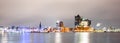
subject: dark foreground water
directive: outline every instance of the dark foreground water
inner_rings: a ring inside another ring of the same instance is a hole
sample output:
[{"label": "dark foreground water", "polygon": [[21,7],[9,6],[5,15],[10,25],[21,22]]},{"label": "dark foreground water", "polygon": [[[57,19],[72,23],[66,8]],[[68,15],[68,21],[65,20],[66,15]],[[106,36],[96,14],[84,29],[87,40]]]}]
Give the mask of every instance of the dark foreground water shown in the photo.
[{"label": "dark foreground water", "polygon": [[75,33],[71,32],[69,33],[0,33],[0,43],[120,43],[120,33],[96,33],[82,32],[83,33],[79,32],[81,33]]}]

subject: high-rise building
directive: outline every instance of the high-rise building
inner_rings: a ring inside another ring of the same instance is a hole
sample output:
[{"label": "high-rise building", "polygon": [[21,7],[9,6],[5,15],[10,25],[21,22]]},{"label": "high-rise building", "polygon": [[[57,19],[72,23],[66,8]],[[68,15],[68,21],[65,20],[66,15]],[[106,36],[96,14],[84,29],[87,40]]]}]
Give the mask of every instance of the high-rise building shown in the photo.
[{"label": "high-rise building", "polygon": [[69,32],[69,28],[65,27],[63,21],[57,21],[56,25],[58,29],[56,30],[59,30],[61,32]]},{"label": "high-rise building", "polygon": [[15,26],[11,26],[11,29],[15,29]]},{"label": "high-rise building", "polygon": [[61,21],[57,20],[56,22],[56,26],[58,29],[59,26],[59,22]]},{"label": "high-rise building", "polygon": [[64,25],[62,21],[60,21],[59,26],[60,27],[64,27]]},{"label": "high-rise building", "polygon": [[92,25],[91,24],[91,20],[88,20],[88,26]]},{"label": "high-rise building", "polygon": [[85,19],[83,19],[80,24],[82,26],[86,27],[91,25],[91,20]]},{"label": "high-rise building", "polygon": [[76,16],[75,17],[75,25],[76,27],[74,29],[75,32],[86,31],[92,31],[91,26],[90,28],[91,22],[91,20],[82,18],[78,15]]},{"label": "high-rise building", "polygon": [[80,15],[78,14],[79,15],[75,16],[75,26],[81,25],[78,23],[81,23],[82,19]]},{"label": "high-rise building", "polygon": [[64,27],[64,25],[63,21],[57,21],[56,26],[57,27]]},{"label": "high-rise building", "polygon": [[91,24],[91,20],[82,18],[81,17],[79,14],[76,16],[75,17],[75,26],[90,26]]}]

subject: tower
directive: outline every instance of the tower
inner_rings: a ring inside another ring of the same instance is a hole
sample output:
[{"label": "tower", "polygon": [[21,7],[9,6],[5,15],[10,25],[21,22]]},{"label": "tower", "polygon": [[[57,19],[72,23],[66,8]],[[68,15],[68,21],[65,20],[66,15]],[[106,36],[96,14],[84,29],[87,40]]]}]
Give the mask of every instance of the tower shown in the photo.
[{"label": "tower", "polygon": [[39,28],[40,30],[42,27],[41,23],[40,21]]}]

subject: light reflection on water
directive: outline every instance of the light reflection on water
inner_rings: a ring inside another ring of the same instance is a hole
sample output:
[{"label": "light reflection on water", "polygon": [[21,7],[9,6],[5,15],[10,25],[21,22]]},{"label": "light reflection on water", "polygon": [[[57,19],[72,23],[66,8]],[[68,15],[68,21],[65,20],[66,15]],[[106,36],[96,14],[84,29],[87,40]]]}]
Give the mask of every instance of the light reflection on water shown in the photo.
[{"label": "light reflection on water", "polygon": [[78,42],[82,43],[89,43],[89,33],[80,33],[80,40],[82,40]]},{"label": "light reflection on water", "polygon": [[[30,43],[30,39],[29,41],[30,37],[30,33],[24,33],[19,36],[20,38],[20,43]],[[31,36],[31,38],[32,38],[32,37]]]},{"label": "light reflection on water", "polygon": [[61,33],[55,33],[55,43],[62,43],[61,40]]},{"label": "light reflection on water", "polygon": [[1,43],[7,43],[7,34],[3,34],[2,32],[2,36],[4,37],[1,37]]},{"label": "light reflection on water", "polygon": [[119,39],[120,41],[119,35],[120,37],[120,33],[93,33],[85,32],[81,32],[75,33],[72,32],[68,33],[0,33],[0,43],[120,43],[120,42]]},{"label": "light reflection on water", "polygon": [[80,33],[75,33],[74,43],[89,43],[89,33],[87,32],[84,32]]}]

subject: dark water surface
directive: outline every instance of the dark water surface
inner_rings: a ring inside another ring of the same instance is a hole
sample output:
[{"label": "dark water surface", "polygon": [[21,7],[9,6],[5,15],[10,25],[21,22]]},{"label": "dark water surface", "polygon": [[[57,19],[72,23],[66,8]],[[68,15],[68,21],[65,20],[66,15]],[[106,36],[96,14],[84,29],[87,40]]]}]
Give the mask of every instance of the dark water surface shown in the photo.
[{"label": "dark water surface", "polygon": [[0,43],[120,43],[120,33],[96,33],[82,32],[75,33],[71,32],[67,33],[0,33]]}]

